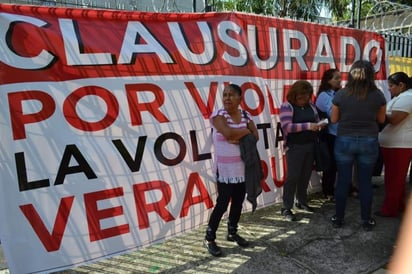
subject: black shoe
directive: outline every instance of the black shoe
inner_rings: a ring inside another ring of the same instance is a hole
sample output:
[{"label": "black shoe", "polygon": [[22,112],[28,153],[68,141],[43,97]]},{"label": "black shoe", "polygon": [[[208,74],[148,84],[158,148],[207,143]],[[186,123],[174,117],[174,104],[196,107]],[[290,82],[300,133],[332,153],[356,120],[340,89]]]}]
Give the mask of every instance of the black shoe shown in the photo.
[{"label": "black shoe", "polygon": [[333,228],[340,228],[342,227],[344,222],[343,223],[343,219],[340,219],[336,217],[336,215],[335,215],[333,216],[332,216],[330,220],[331,220]]},{"label": "black shoe", "polygon": [[249,246],[249,242],[245,239],[237,234],[228,234],[227,236],[227,240],[232,242],[236,242],[239,246],[243,247],[247,247]]},{"label": "black shoe", "polygon": [[220,247],[218,246],[217,245],[215,241],[209,241],[205,239],[204,242],[205,247],[207,248],[209,253],[214,256],[217,257],[221,256],[222,253]]},{"label": "black shoe", "polygon": [[365,232],[366,231],[370,231],[372,230],[375,225],[376,227],[376,221],[372,218],[367,221],[364,221],[362,224],[362,226]]},{"label": "black shoe", "polygon": [[281,212],[282,216],[283,216],[289,221],[296,221],[296,217],[290,209],[282,209]]},{"label": "black shoe", "polygon": [[302,204],[298,202],[295,203],[296,208],[303,210],[307,212],[312,212],[310,213],[314,212],[314,209],[306,204]]},{"label": "black shoe", "polygon": [[325,197],[326,201],[331,203],[335,203],[335,200],[334,195],[325,195]]}]

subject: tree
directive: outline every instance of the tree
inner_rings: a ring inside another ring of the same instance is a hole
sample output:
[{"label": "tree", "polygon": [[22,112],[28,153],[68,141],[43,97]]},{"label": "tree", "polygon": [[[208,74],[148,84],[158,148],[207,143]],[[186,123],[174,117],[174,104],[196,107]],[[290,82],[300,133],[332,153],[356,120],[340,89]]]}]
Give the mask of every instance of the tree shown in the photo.
[{"label": "tree", "polygon": [[[367,15],[374,5],[377,5],[381,2],[387,2],[391,3],[409,5],[411,4],[410,0],[394,0],[390,1],[384,0],[369,0],[365,1],[351,0],[278,0],[220,0],[214,1],[216,11],[240,11],[258,14],[262,14],[279,17],[286,17],[311,21],[315,21],[320,15],[323,6],[332,12],[332,21],[341,21],[351,19],[353,16],[358,14],[358,2],[362,2],[361,7],[360,16],[363,17]],[[353,11],[352,3],[355,3]]]},{"label": "tree", "polygon": [[267,0],[222,0],[215,2],[215,7],[217,11],[229,10],[233,10],[253,13],[258,14],[262,14],[280,17],[285,17],[301,19],[308,20],[314,20],[319,16],[322,6],[323,0],[302,0],[298,1],[284,0],[279,1]]}]

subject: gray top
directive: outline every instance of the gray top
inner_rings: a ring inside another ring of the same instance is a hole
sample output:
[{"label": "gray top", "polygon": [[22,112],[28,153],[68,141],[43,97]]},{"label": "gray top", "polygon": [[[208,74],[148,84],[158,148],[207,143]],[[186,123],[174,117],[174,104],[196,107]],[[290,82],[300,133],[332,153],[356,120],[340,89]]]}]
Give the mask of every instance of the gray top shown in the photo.
[{"label": "gray top", "polygon": [[339,107],[339,121],[337,135],[340,136],[370,136],[377,137],[379,131],[378,124],[376,119],[377,113],[380,107],[386,104],[386,100],[383,94],[380,90],[372,91],[368,92],[367,98],[364,100],[359,100],[354,96],[347,96],[347,89],[342,89],[336,93],[333,99],[333,104]]}]

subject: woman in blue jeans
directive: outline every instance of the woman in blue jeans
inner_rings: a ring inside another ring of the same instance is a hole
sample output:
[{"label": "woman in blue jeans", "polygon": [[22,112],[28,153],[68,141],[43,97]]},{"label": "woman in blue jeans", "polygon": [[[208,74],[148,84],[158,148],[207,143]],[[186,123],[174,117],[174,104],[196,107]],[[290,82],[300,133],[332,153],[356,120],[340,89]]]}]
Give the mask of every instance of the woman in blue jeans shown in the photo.
[{"label": "woman in blue jeans", "polygon": [[337,184],[335,192],[336,208],[336,213],[331,219],[334,228],[338,228],[342,226],[344,222],[346,203],[349,188],[352,181],[352,175],[353,165],[356,164],[358,172],[357,177],[359,188],[359,194],[361,210],[361,216],[362,226],[365,231],[370,231],[376,224],[375,220],[371,218],[371,212],[373,193],[371,180],[375,164],[377,160],[379,151],[378,135],[379,129],[377,124],[385,122],[386,100],[383,94],[375,84],[375,72],[372,64],[368,61],[362,60],[358,60],[352,66],[349,72],[348,81],[345,87],[336,93],[333,99],[331,118],[332,123],[339,122],[338,126],[334,152],[337,165],[338,175]]}]

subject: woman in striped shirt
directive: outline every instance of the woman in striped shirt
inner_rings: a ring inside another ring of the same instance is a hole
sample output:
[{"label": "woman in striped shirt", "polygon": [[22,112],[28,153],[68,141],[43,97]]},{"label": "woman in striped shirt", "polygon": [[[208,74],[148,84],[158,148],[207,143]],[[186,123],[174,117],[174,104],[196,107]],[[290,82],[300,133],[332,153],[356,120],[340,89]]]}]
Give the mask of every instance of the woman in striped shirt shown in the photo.
[{"label": "woman in striped shirt", "polygon": [[245,180],[245,166],[240,153],[239,140],[243,137],[251,133],[258,139],[258,132],[250,114],[246,111],[239,109],[241,98],[241,88],[237,85],[231,84],[225,87],[222,100],[224,107],[212,113],[210,118],[213,131],[213,143],[215,148],[214,157],[214,170],[217,180],[218,197],[207,226],[205,240],[205,245],[211,255],[216,256],[221,256],[221,249],[215,242],[217,230],[222,217],[226,211],[230,201],[231,203],[228,220],[228,229],[227,240],[235,242],[242,247],[247,247],[248,243],[245,239],[237,234],[238,223],[242,209],[242,205],[246,195]]},{"label": "woman in striped shirt", "polygon": [[296,208],[309,212],[313,212],[313,208],[307,204],[307,190],[313,167],[314,159],[314,146],[318,136],[318,132],[323,126],[317,124],[319,121],[319,116],[315,106],[311,100],[313,93],[313,87],[308,81],[302,80],[297,80],[291,87],[287,95],[287,101],[281,105],[279,116],[285,142],[287,171],[286,178],[283,188],[283,202],[281,210],[281,214],[289,221],[297,221],[292,209],[296,196]]}]

